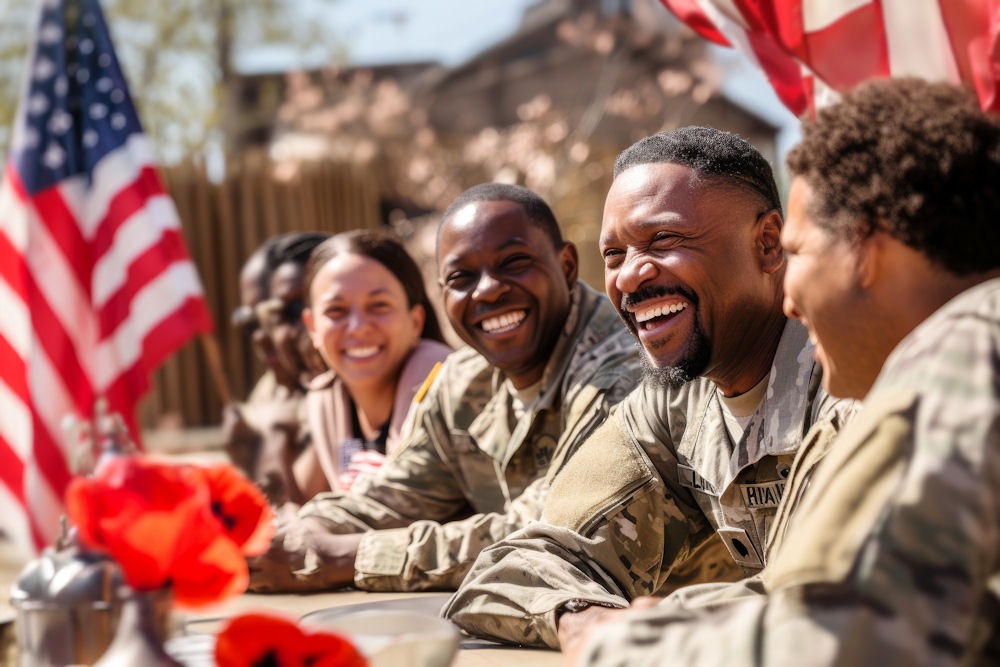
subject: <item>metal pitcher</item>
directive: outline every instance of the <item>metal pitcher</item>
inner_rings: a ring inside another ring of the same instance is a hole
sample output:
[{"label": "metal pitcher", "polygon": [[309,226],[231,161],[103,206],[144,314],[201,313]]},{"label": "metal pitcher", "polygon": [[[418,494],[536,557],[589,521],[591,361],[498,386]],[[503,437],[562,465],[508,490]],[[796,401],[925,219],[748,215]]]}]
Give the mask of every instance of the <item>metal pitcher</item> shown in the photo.
[{"label": "metal pitcher", "polygon": [[86,551],[74,544],[68,546],[46,548],[41,556],[27,564],[11,590],[11,605],[15,607],[20,667],[62,667],[66,665],[92,665],[104,653],[114,636],[121,610],[121,596],[130,591],[123,583],[121,571],[115,562],[102,555]]}]

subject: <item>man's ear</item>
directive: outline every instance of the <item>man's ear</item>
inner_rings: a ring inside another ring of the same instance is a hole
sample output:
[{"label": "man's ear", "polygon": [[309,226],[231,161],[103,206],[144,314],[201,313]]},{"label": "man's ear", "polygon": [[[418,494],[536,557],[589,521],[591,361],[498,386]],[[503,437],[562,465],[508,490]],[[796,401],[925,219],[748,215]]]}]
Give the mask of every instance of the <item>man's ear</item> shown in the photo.
[{"label": "man's ear", "polygon": [[760,217],[755,224],[755,243],[758,257],[762,269],[765,273],[772,274],[781,269],[785,261],[783,249],[780,239],[780,235],[783,224],[782,216],[778,210],[773,209]]},{"label": "man's ear", "polygon": [[877,280],[883,262],[887,260],[887,255],[890,238],[883,232],[877,231],[853,243],[856,249],[857,263],[856,269],[858,285],[864,289],[870,289]]},{"label": "man's ear", "polygon": [[560,264],[567,281],[567,285],[572,289],[576,282],[578,277],[579,268],[578,253],[576,246],[571,242],[564,243],[559,255]]}]

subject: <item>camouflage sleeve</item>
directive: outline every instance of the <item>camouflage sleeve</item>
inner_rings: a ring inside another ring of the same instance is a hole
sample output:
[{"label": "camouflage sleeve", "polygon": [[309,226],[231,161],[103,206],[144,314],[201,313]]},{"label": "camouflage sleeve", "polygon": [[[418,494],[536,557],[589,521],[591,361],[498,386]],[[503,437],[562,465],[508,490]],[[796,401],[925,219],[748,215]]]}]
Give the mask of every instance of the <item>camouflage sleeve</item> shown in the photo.
[{"label": "camouflage sleeve", "polygon": [[331,532],[352,533],[403,527],[417,520],[450,521],[469,514],[471,510],[457,476],[450,464],[448,428],[440,418],[441,409],[438,403],[438,392],[433,392],[417,405],[413,428],[403,446],[383,464],[376,475],[359,479],[347,494],[321,494],[302,506],[298,515],[315,517],[323,520]]},{"label": "camouflage sleeve", "polygon": [[585,444],[554,480],[541,520],[484,551],[463,584],[445,608],[445,615],[469,633],[521,644],[557,647],[557,615],[564,604],[574,600],[612,607],[625,607],[632,598],[658,591],[673,568],[713,534],[711,526],[682,488],[669,488],[638,449],[630,444],[620,419],[613,415]]},{"label": "camouflage sleeve", "polygon": [[405,527],[388,530],[371,531],[362,538],[356,559],[354,584],[362,589],[376,591],[455,590],[482,549],[538,518],[548,482],[541,478],[530,485],[523,494],[514,500],[506,513],[480,513],[462,520],[443,523],[426,520],[416,521]]},{"label": "camouflage sleeve", "polygon": [[484,550],[459,589],[444,608],[443,615],[470,634],[522,645],[558,648],[557,614],[561,606],[573,599],[609,607],[626,607],[629,599],[616,581],[593,567],[592,552],[601,551],[606,542],[601,534],[589,539],[571,530],[543,522],[537,522]]},{"label": "camouflage sleeve", "polygon": [[997,494],[1000,460],[997,450],[997,413],[979,415],[964,433],[955,429],[957,406],[931,411],[909,391],[897,391],[870,402],[847,428],[814,475],[782,545],[765,571],[766,595],[727,604],[695,608],[669,604],[624,615],[595,632],[582,651],[581,664],[599,667],[664,664],[665,660],[682,665],[770,666],[803,664],[802,655],[815,665],[997,664],[997,595],[991,590],[1000,544]]},{"label": "camouflage sleeve", "polygon": [[549,474],[534,481],[517,497],[510,502],[505,512],[477,514],[462,520],[445,523],[429,520],[417,521],[404,528],[371,532],[362,539],[356,562],[355,583],[359,588],[376,591],[410,591],[457,588],[482,550],[539,518],[552,476],[562,463],[607,416],[612,405],[625,396],[632,385],[631,375],[622,372],[619,364],[616,373],[594,378],[574,391],[563,411],[564,427],[556,446]]},{"label": "camouflage sleeve", "polygon": [[[764,591],[761,577],[757,575],[741,581],[690,586],[673,593],[651,609],[630,611],[617,616],[609,622],[602,622],[582,647],[580,664],[629,666],[636,665],[714,665],[729,667],[729,655],[742,649],[751,655]],[[706,657],[705,646],[713,647],[726,645],[728,649],[717,656]],[[805,652],[790,654],[790,664],[802,665]],[[687,652],[688,637],[694,650]],[[746,607],[739,613],[732,613],[741,609],[739,602]]]}]

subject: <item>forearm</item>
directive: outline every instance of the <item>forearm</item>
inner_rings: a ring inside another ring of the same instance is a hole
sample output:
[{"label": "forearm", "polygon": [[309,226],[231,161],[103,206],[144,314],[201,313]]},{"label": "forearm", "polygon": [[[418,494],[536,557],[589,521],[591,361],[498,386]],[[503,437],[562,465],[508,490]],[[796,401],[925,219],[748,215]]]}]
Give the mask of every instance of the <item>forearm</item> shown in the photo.
[{"label": "forearm", "polygon": [[596,628],[582,648],[576,665],[591,667],[639,667],[670,664],[691,667],[772,667],[854,665],[898,665],[931,664],[947,667],[965,664],[976,637],[966,625],[966,636],[951,635],[944,627],[950,624],[946,619],[927,625],[916,620],[926,611],[926,619],[943,616],[941,610],[890,610],[847,592],[846,588],[810,585],[742,599],[734,603],[696,608],[666,604],[647,610],[626,614]]},{"label": "forearm", "polygon": [[339,488],[332,488],[323,471],[316,449],[316,445],[312,442],[294,462],[292,466],[293,473],[304,502],[323,492],[339,491]]},{"label": "forearm", "polygon": [[[458,591],[445,607],[444,615],[471,634],[519,644],[558,647],[557,616],[561,607],[572,600],[583,601],[597,606],[626,607],[630,595],[608,574],[594,567],[593,561],[581,554],[581,537],[569,530],[543,524],[534,525],[484,550]],[[592,550],[597,544],[592,540],[588,545]]]},{"label": "forearm", "polygon": [[[753,641],[761,633],[764,598],[741,605],[733,605],[713,615],[706,610],[674,605],[669,597],[661,605],[648,609],[622,613],[599,625],[595,625],[580,645],[572,652],[579,658],[566,665],[597,667],[649,667],[667,665],[680,665],[695,667],[743,667],[757,664]],[[803,653],[789,653],[790,662],[803,661]]]},{"label": "forearm", "polygon": [[307,518],[321,523],[329,533],[362,533],[373,529],[392,528],[406,525],[407,521],[389,508],[381,508],[368,503],[357,503],[345,495],[333,493],[320,493],[300,507],[298,515],[303,519]]},{"label": "forearm", "polygon": [[[586,535],[545,521],[536,522],[483,552],[447,608],[450,618],[470,633],[518,643],[557,646],[556,618],[559,608],[573,600],[599,606],[624,607],[634,598],[658,592],[679,554],[689,554],[693,535],[702,535],[701,523],[681,520],[671,505],[664,506],[662,485],[651,478],[631,495],[611,503],[616,509],[596,513],[582,524],[589,527]],[[636,522],[636,517],[661,517],[665,520]],[[553,499],[551,495],[545,509],[548,513]]]},{"label": "forearm", "polygon": [[548,486],[547,480],[539,479],[528,487],[510,506],[505,513],[487,513],[477,514],[462,520],[441,523],[433,521],[416,521],[406,528],[393,531],[379,531],[366,537],[361,546],[355,584],[360,588],[377,591],[455,590],[462,581],[481,551],[521,528],[538,519]]},{"label": "forearm", "polygon": [[468,504],[457,485],[452,473],[444,467],[434,451],[412,445],[401,456],[386,461],[375,477],[360,477],[346,494],[320,494],[301,507],[300,516],[313,518],[326,524],[330,532],[346,533],[399,528],[418,520],[448,521],[469,514]]}]

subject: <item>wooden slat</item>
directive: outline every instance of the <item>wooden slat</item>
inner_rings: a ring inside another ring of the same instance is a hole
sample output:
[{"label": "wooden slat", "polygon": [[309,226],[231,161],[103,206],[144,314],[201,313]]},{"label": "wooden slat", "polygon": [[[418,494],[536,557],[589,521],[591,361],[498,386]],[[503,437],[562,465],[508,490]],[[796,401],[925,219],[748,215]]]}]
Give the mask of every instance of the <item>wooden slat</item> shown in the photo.
[{"label": "wooden slat", "polygon": [[255,248],[254,238],[239,221],[236,197],[238,192],[238,180],[231,169],[227,169],[220,183],[213,188],[219,232],[220,269],[222,288],[220,295],[220,304],[227,304],[226,308],[219,308],[223,317],[216,322],[224,368],[230,379],[230,391],[238,391],[238,395],[243,395],[250,382],[249,371],[252,361],[249,350],[243,345],[237,332],[231,327],[229,316],[239,299],[239,272],[243,263]]},{"label": "wooden slat", "polygon": [[[239,398],[245,397],[259,373],[250,347],[229,325],[230,312],[238,305],[238,271],[245,259],[269,236],[290,231],[317,230],[335,232],[358,227],[372,228],[380,225],[377,180],[372,168],[327,161],[303,164],[292,181],[275,181],[272,172],[274,166],[260,149],[227,160],[226,174],[220,183],[210,183],[203,163],[191,161],[163,169],[164,181],[175,201],[189,250],[203,280],[206,299],[217,328],[216,336],[232,394]],[[221,405],[199,344],[192,342],[154,373],[152,389],[142,404],[139,419],[149,429],[176,415],[184,427],[214,426],[218,423]]]}]

